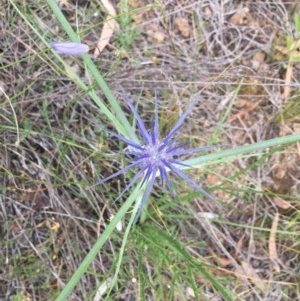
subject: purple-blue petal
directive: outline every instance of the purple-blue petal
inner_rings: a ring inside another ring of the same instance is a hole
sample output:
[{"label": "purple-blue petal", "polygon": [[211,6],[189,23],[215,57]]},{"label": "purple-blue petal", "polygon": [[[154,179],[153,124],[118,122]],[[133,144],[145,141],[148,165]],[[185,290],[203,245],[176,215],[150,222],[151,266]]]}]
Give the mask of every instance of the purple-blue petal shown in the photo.
[{"label": "purple-blue petal", "polygon": [[139,144],[133,141],[128,139],[123,136],[111,131],[105,129],[101,129],[113,137],[115,137],[122,141],[123,142],[139,150],[143,150],[142,146]]},{"label": "purple-blue petal", "polygon": [[76,56],[81,55],[88,52],[89,50],[89,46],[85,44],[75,42],[67,41],[65,42],[51,42],[49,43],[51,47],[55,50],[56,53],[61,54],[73,55]]},{"label": "purple-blue petal", "polygon": [[178,165],[186,167],[191,167],[191,166],[187,164],[174,159],[168,159],[170,160],[165,161],[167,160],[163,160],[164,163],[167,167],[167,164],[176,165]]},{"label": "purple-blue petal", "polygon": [[155,180],[155,176],[153,173],[149,180],[146,190],[144,193],[143,198],[142,198],[140,206],[134,220],[134,224],[136,223],[143,209],[150,194],[154,184]]},{"label": "purple-blue petal", "polygon": [[186,182],[189,184],[212,201],[217,204],[220,208],[224,208],[223,207],[212,195],[207,192],[201,187],[193,181],[187,176],[173,165],[169,164],[166,165],[169,167],[170,171],[171,170],[180,177]]},{"label": "purple-blue petal", "polygon": [[172,145],[172,146],[170,145],[168,146],[167,151],[169,154],[172,154],[179,150],[184,148],[184,147],[188,146],[188,143],[180,143],[182,144]]},{"label": "purple-blue petal", "polygon": [[154,175],[155,178],[155,176],[157,171],[156,167],[154,170],[151,165],[151,164],[143,166],[147,168],[146,169],[144,177],[141,185],[142,185],[146,182]]},{"label": "purple-blue petal", "polygon": [[173,128],[169,133],[163,140],[163,142],[167,143],[174,135],[182,125],[185,119],[191,110],[195,103],[197,99],[198,98],[194,98],[188,106],[184,113],[181,116],[174,127]]},{"label": "purple-blue petal", "polygon": [[131,188],[136,182],[141,176],[142,178],[142,176],[146,169],[146,167],[143,168],[137,172],[137,173],[134,177],[125,188],[117,198],[117,199],[113,201],[116,202],[123,196],[125,192],[129,190],[129,188]]},{"label": "purple-blue petal", "polygon": [[144,124],[134,106],[127,95],[125,94],[124,96],[126,101],[132,112],[137,121],[138,126],[140,131],[140,133],[146,144],[148,144],[151,142],[151,138],[146,129]]},{"label": "purple-blue petal", "polygon": [[159,139],[159,130],[158,113],[158,108],[157,99],[155,99],[155,109],[154,116],[155,114],[154,122],[154,126],[152,132],[152,142],[153,144],[158,143]]},{"label": "purple-blue petal", "polygon": [[170,182],[170,180],[168,174],[166,170],[166,168],[161,168],[163,167],[159,168],[160,173],[162,182],[165,182],[166,183],[169,190],[174,196],[175,194],[175,193]]},{"label": "purple-blue petal", "polygon": [[[174,156],[178,156],[188,154],[200,152],[216,148],[217,146],[218,148],[217,144],[216,146],[207,146],[196,148],[186,149],[180,150],[176,150],[172,152],[171,152]],[[169,150],[168,151],[169,153]]]},{"label": "purple-blue petal", "polygon": [[126,166],[117,172],[102,180],[97,183],[96,185],[100,185],[108,181],[109,180],[114,178],[120,175],[125,173],[126,172],[130,169],[135,167],[141,164],[141,162],[139,161],[134,161],[134,162]]}]

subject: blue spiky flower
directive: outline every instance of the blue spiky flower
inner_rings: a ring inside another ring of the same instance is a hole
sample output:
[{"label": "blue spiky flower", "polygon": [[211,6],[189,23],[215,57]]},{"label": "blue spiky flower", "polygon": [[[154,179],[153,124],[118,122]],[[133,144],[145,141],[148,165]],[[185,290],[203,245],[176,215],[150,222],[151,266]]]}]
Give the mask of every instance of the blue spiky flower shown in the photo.
[{"label": "blue spiky flower", "polygon": [[119,199],[131,187],[136,183],[138,179],[143,178],[141,185],[147,183],[147,187],[145,191],[137,214],[134,221],[136,221],[140,215],[150,194],[156,179],[158,176],[162,185],[166,184],[171,193],[174,194],[173,189],[168,174],[170,171],[174,173],[211,200],[217,202],[214,198],[202,188],[188,177],[180,170],[180,166],[188,166],[177,159],[179,156],[204,151],[212,148],[215,146],[209,146],[197,148],[186,148],[188,143],[178,143],[179,136],[176,134],[181,127],[185,119],[191,110],[197,98],[191,101],[191,102],[176,124],[164,138],[160,138],[158,116],[158,106],[156,100],[155,107],[154,126],[150,132],[147,131],[144,123],[127,95],[125,95],[125,99],[136,120],[140,138],[142,142],[140,143],[130,140],[123,136],[109,131],[107,131],[110,135],[119,139],[128,145],[124,154],[131,158],[132,163],[98,183],[101,184],[113,178],[125,173],[132,168],[139,168],[139,170],[118,198]]}]

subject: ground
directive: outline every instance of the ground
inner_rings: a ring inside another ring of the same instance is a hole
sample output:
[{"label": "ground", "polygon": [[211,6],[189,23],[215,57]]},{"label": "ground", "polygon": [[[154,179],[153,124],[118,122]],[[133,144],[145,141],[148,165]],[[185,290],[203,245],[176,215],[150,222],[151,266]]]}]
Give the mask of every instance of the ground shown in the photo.
[{"label": "ground", "polygon": [[[82,41],[90,46],[89,54],[132,122],[132,118],[124,100],[124,90],[131,97],[146,124],[151,127],[153,119],[153,99],[158,98],[161,132],[165,133],[172,127],[191,99],[197,95],[199,99],[184,125],[180,139],[195,147],[210,144],[222,145],[230,148],[300,133],[299,47],[300,21],[297,27],[297,16],[300,12],[298,1],[257,1],[209,0],[148,2],[144,0],[132,1],[66,1],[57,1],[61,10]],[[113,202],[135,172],[101,185],[94,184],[127,164],[129,159],[120,154],[125,145],[103,132],[102,127],[114,130],[99,108],[82,88],[75,84],[69,70],[65,69],[43,41],[68,40],[67,35],[46,1],[23,1],[3,0],[0,5],[0,178],[1,184],[0,205],[0,300],[54,300],[117,212],[124,200]],[[109,283],[114,275],[116,262],[124,234],[127,217],[110,237],[76,287],[68,300],[218,300],[228,300],[225,293],[206,275],[205,270],[224,287],[232,300],[254,300],[275,301],[300,299],[300,205],[300,144],[264,149],[252,156],[237,157],[199,170],[190,171],[189,175],[224,204],[224,209],[219,209],[176,178],[172,178],[177,193],[175,198],[158,184],[149,201],[149,219],[131,229],[117,283],[108,295]],[[103,93],[89,77],[80,57],[63,56],[73,71],[105,101]],[[98,44],[104,26],[114,9],[116,13],[116,26],[109,33],[107,43]]]}]

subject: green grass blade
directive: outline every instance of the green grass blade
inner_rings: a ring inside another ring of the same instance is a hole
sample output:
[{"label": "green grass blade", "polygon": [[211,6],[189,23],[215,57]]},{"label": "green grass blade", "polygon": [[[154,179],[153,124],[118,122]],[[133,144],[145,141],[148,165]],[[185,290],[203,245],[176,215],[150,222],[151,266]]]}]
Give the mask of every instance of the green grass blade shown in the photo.
[{"label": "green grass blade", "polygon": [[[56,55],[59,61],[63,64],[65,68],[70,73],[66,75],[72,78],[72,80],[88,94],[94,102],[98,105],[102,112],[114,125],[116,129],[126,137],[131,139],[135,141],[138,141],[134,131],[130,125],[126,117],[117,101],[112,94],[104,80],[92,61],[91,60],[88,55],[84,55],[84,60],[87,66],[107,98],[116,117],[112,113],[100,99],[94,90],[87,86],[72,70],[65,62],[60,55]],[[63,15],[55,2],[49,0],[48,2],[51,7],[57,15],[61,17],[60,21],[61,21],[65,29],[68,33],[70,37],[73,41],[78,41],[78,37],[69,24]],[[43,36],[30,21],[24,15],[13,1],[9,0],[11,4],[18,13],[33,31],[41,41],[43,41],[47,46],[49,41],[46,41]],[[59,72],[66,73],[63,69],[58,66],[55,66],[61,71]]]},{"label": "green grass blade", "polygon": [[[237,159],[237,157],[247,153],[253,152],[271,147],[277,147],[281,145],[295,143],[300,141],[300,134],[296,134],[287,136],[276,138],[269,140],[259,142],[252,144],[242,146],[229,149],[223,151],[217,152],[202,156],[189,159],[182,162],[190,166],[181,167],[181,169],[185,169],[198,168],[202,166],[215,163],[220,162]],[[257,152],[249,155],[252,156],[257,156]]]},{"label": "green grass blade", "polygon": [[299,36],[300,32],[300,15],[296,13],[295,12],[294,18],[295,28],[296,34],[298,34]]},{"label": "green grass blade", "polygon": [[[122,245],[119,254],[118,262],[117,263],[115,272],[107,298],[108,298],[113,287],[117,281],[122,262],[122,261],[126,246],[128,237],[137,213],[139,209],[143,196],[144,188],[145,190],[146,185],[144,184],[139,190],[140,192],[137,197],[135,205],[133,209],[131,217],[129,222],[126,228],[122,241]],[[136,186],[139,187],[140,185]]]},{"label": "green grass blade", "polygon": [[190,266],[196,266],[200,273],[202,273],[205,278],[211,282],[211,283],[218,291],[223,296],[226,301],[231,301],[233,300],[229,291],[207,271],[205,266],[192,258],[184,249],[180,243],[171,236],[166,233],[165,231],[161,231],[158,229],[149,225],[144,228],[151,237],[156,244],[161,245],[161,242],[169,248],[171,249],[184,259]]},{"label": "green grass blade", "polygon": [[[137,185],[136,187],[113,219],[105,230],[99,238],[93,247],[86,256],[78,268],[64,288],[56,299],[56,301],[65,301],[72,292],[74,288],[88,268],[104,244],[110,236],[120,221],[131,207],[134,201],[138,200],[144,188]],[[131,222],[128,226],[126,232],[128,232],[131,226],[135,216],[135,214],[138,208],[138,201],[134,208],[131,218]],[[118,264],[120,268],[121,260]],[[123,253],[124,251],[124,245],[123,247]]]},{"label": "green grass blade", "polygon": [[[105,81],[95,65],[86,53],[83,57],[85,63],[88,69],[95,79],[100,88],[101,88],[117,118],[123,126],[126,132],[125,136],[137,142],[138,140],[132,128],[125,115],[118,102],[113,95]],[[74,31],[65,17],[62,13],[55,0],[47,0],[48,4],[51,8],[56,17],[72,41],[79,42],[79,39],[77,35]]]}]

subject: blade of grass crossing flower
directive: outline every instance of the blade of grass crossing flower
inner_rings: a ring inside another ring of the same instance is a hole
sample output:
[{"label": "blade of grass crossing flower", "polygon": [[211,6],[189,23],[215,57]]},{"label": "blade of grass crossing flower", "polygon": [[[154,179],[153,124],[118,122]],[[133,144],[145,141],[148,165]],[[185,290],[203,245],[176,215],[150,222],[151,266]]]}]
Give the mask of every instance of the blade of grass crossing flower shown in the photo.
[{"label": "blade of grass crossing flower", "polygon": [[215,145],[211,146],[206,146],[197,148],[193,148],[189,149],[176,151],[176,149],[179,147],[175,147],[172,150],[173,155],[177,156],[189,154],[198,152],[202,152],[207,150],[211,150],[226,145]]},{"label": "blade of grass crossing flower", "polygon": [[[129,188],[130,188],[136,183],[139,178],[143,178],[142,177],[147,168],[147,166],[144,167],[139,171],[138,172],[130,182],[120,194],[114,201],[114,203],[118,201],[120,199],[121,199],[125,192],[129,190]],[[141,187],[143,184],[143,180],[141,183]]]},{"label": "blade of grass crossing flower", "polygon": [[[196,260],[186,251],[184,246],[179,243],[175,238],[168,234],[168,232],[164,230],[160,230],[159,228],[151,226],[146,224],[144,227],[142,234],[140,231],[140,234],[145,238],[145,230],[148,238],[151,237],[151,242],[161,245],[163,244],[163,247],[170,249],[172,252],[176,252],[178,256],[185,260],[187,266],[191,266],[196,267],[199,272],[209,281],[210,281],[213,286],[223,297],[227,301],[233,301],[232,296],[233,294],[236,300],[242,300],[240,298],[230,291],[221,283],[218,281],[218,277],[211,275],[209,271],[210,267],[206,265],[201,263],[201,258]],[[138,228],[136,231],[139,232]]]},{"label": "blade of grass crossing flower", "polygon": [[100,181],[96,184],[91,187],[93,187],[97,185],[100,185],[108,181],[109,180],[114,178],[122,174],[123,174],[130,169],[131,169],[139,165],[141,163],[138,161],[136,161],[126,166],[122,169],[106,178]]},{"label": "blade of grass crossing flower", "polygon": [[102,129],[102,130],[110,135],[110,136],[118,138],[118,139],[127,144],[135,148],[142,150],[142,146],[141,148],[140,144],[130,140],[123,136],[113,132],[106,129]]},{"label": "blade of grass crossing flower", "polygon": [[[110,90],[99,71],[93,62],[87,54],[85,54],[81,57],[83,57],[85,63],[91,73],[95,79],[97,83],[102,90],[107,99],[110,104],[113,111],[116,115],[118,120],[123,126],[124,130],[118,126],[118,130],[123,133],[125,137],[127,137],[136,142],[138,142],[138,139],[133,130],[118,102],[113,95]],[[72,41],[76,42],[80,42],[78,36],[74,31],[67,20],[54,0],[46,0],[48,4],[51,8],[53,10],[54,14],[63,27]],[[98,106],[100,104],[97,102]]]},{"label": "blade of grass crossing flower", "polygon": [[154,184],[155,180],[155,174],[154,176],[153,174],[148,177],[149,181],[145,183],[147,186],[146,190],[144,194],[140,204],[139,203],[139,208],[137,214],[135,216],[134,220],[134,224],[136,223],[141,214],[141,213],[143,210],[150,194]]},{"label": "blade of grass crossing flower", "polygon": [[[139,171],[130,182],[120,194],[117,198],[118,199],[115,199],[113,203],[117,202],[120,198],[121,199],[125,192],[129,190],[137,181],[140,177],[141,178],[145,170],[144,171],[143,169]],[[141,184],[142,186],[142,183]]]},{"label": "blade of grass crossing flower", "polygon": [[[129,130],[124,128],[124,127],[114,115],[108,109],[100,99],[94,91],[87,87],[74,71],[71,69],[59,55],[57,55],[58,60],[63,64],[65,68],[67,68],[71,76],[75,83],[83,89],[91,98],[98,105],[102,112],[115,126],[118,130],[118,131],[134,140],[138,143],[138,140],[130,126],[128,122],[127,122]],[[26,16],[21,12],[13,1],[9,0],[11,4],[17,12],[19,14],[38,37],[45,44],[49,43],[44,38],[42,34],[37,30],[35,26],[31,24]],[[78,41],[78,38],[71,28],[71,29],[74,34],[72,40]],[[60,67],[55,65],[55,67],[63,73],[65,72]],[[56,6],[55,2],[48,0],[46,1],[50,2]],[[129,136],[127,133],[131,131],[132,132]],[[119,113],[120,117],[123,113]],[[126,123],[124,121],[124,126]]]},{"label": "blade of grass crossing flower", "polygon": [[145,185],[144,187],[140,187],[141,190],[136,199],[136,202],[132,212],[130,220],[126,228],[122,242],[122,245],[119,254],[118,262],[117,263],[116,268],[110,290],[109,289],[108,298],[114,286],[117,281],[122,262],[123,257],[127,242],[128,236],[133,225],[136,223],[140,208],[143,201],[142,200],[144,197],[143,193],[145,188]]},{"label": "blade of grass crossing flower", "polygon": [[[82,276],[87,270],[90,265],[104,244],[111,235],[120,221],[128,211],[134,202],[140,199],[143,194],[145,187],[140,187],[142,186],[138,185],[132,192],[128,198],[119,210],[116,215],[112,220],[93,246],[76,271],[63,289],[59,295],[54,301],[65,301],[70,295],[75,287]],[[134,207],[136,212],[137,210],[138,204]],[[131,218],[134,219],[135,215]]]},{"label": "blade of grass crossing flower", "polygon": [[115,114],[118,120],[123,126],[125,130],[126,131],[124,136],[131,139],[133,141],[137,143],[139,143],[139,141],[131,125],[127,119],[126,115],[123,111],[119,103],[116,99],[107,85],[99,71],[91,59],[88,55],[84,55],[83,58],[88,68],[94,77],[98,85],[101,89],[106,97],[109,103],[112,110]]},{"label": "blade of grass crossing flower", "polygon": [[[282,145],[299,142],[300,140],[300,134],[288,135],[290,136],[281,137],[259,142],[252,144],[241,146],[209,154],[203,156],[195,157],[182,162],[187,165],[179,168],[181,170],[199,168],[205,165],[214,164],[220,162],[227,162],[230,160],[236,160],[238,156],[245,156],[246,153],[257,151],[271,147],[278,147]],[[256,156],[259,154],[255,153],[246,156]]]},{"label": "blade of grass crossing flower", "polygon": [[223,206],[211,195],[207,192],[201,187],[198,185],[182,172],[173,165],[167,163],[167,165],[170,169],[171,170],[181,178],[188,183],[193,187],[204,195],[219,206],[221,208],[223,208]]}]

